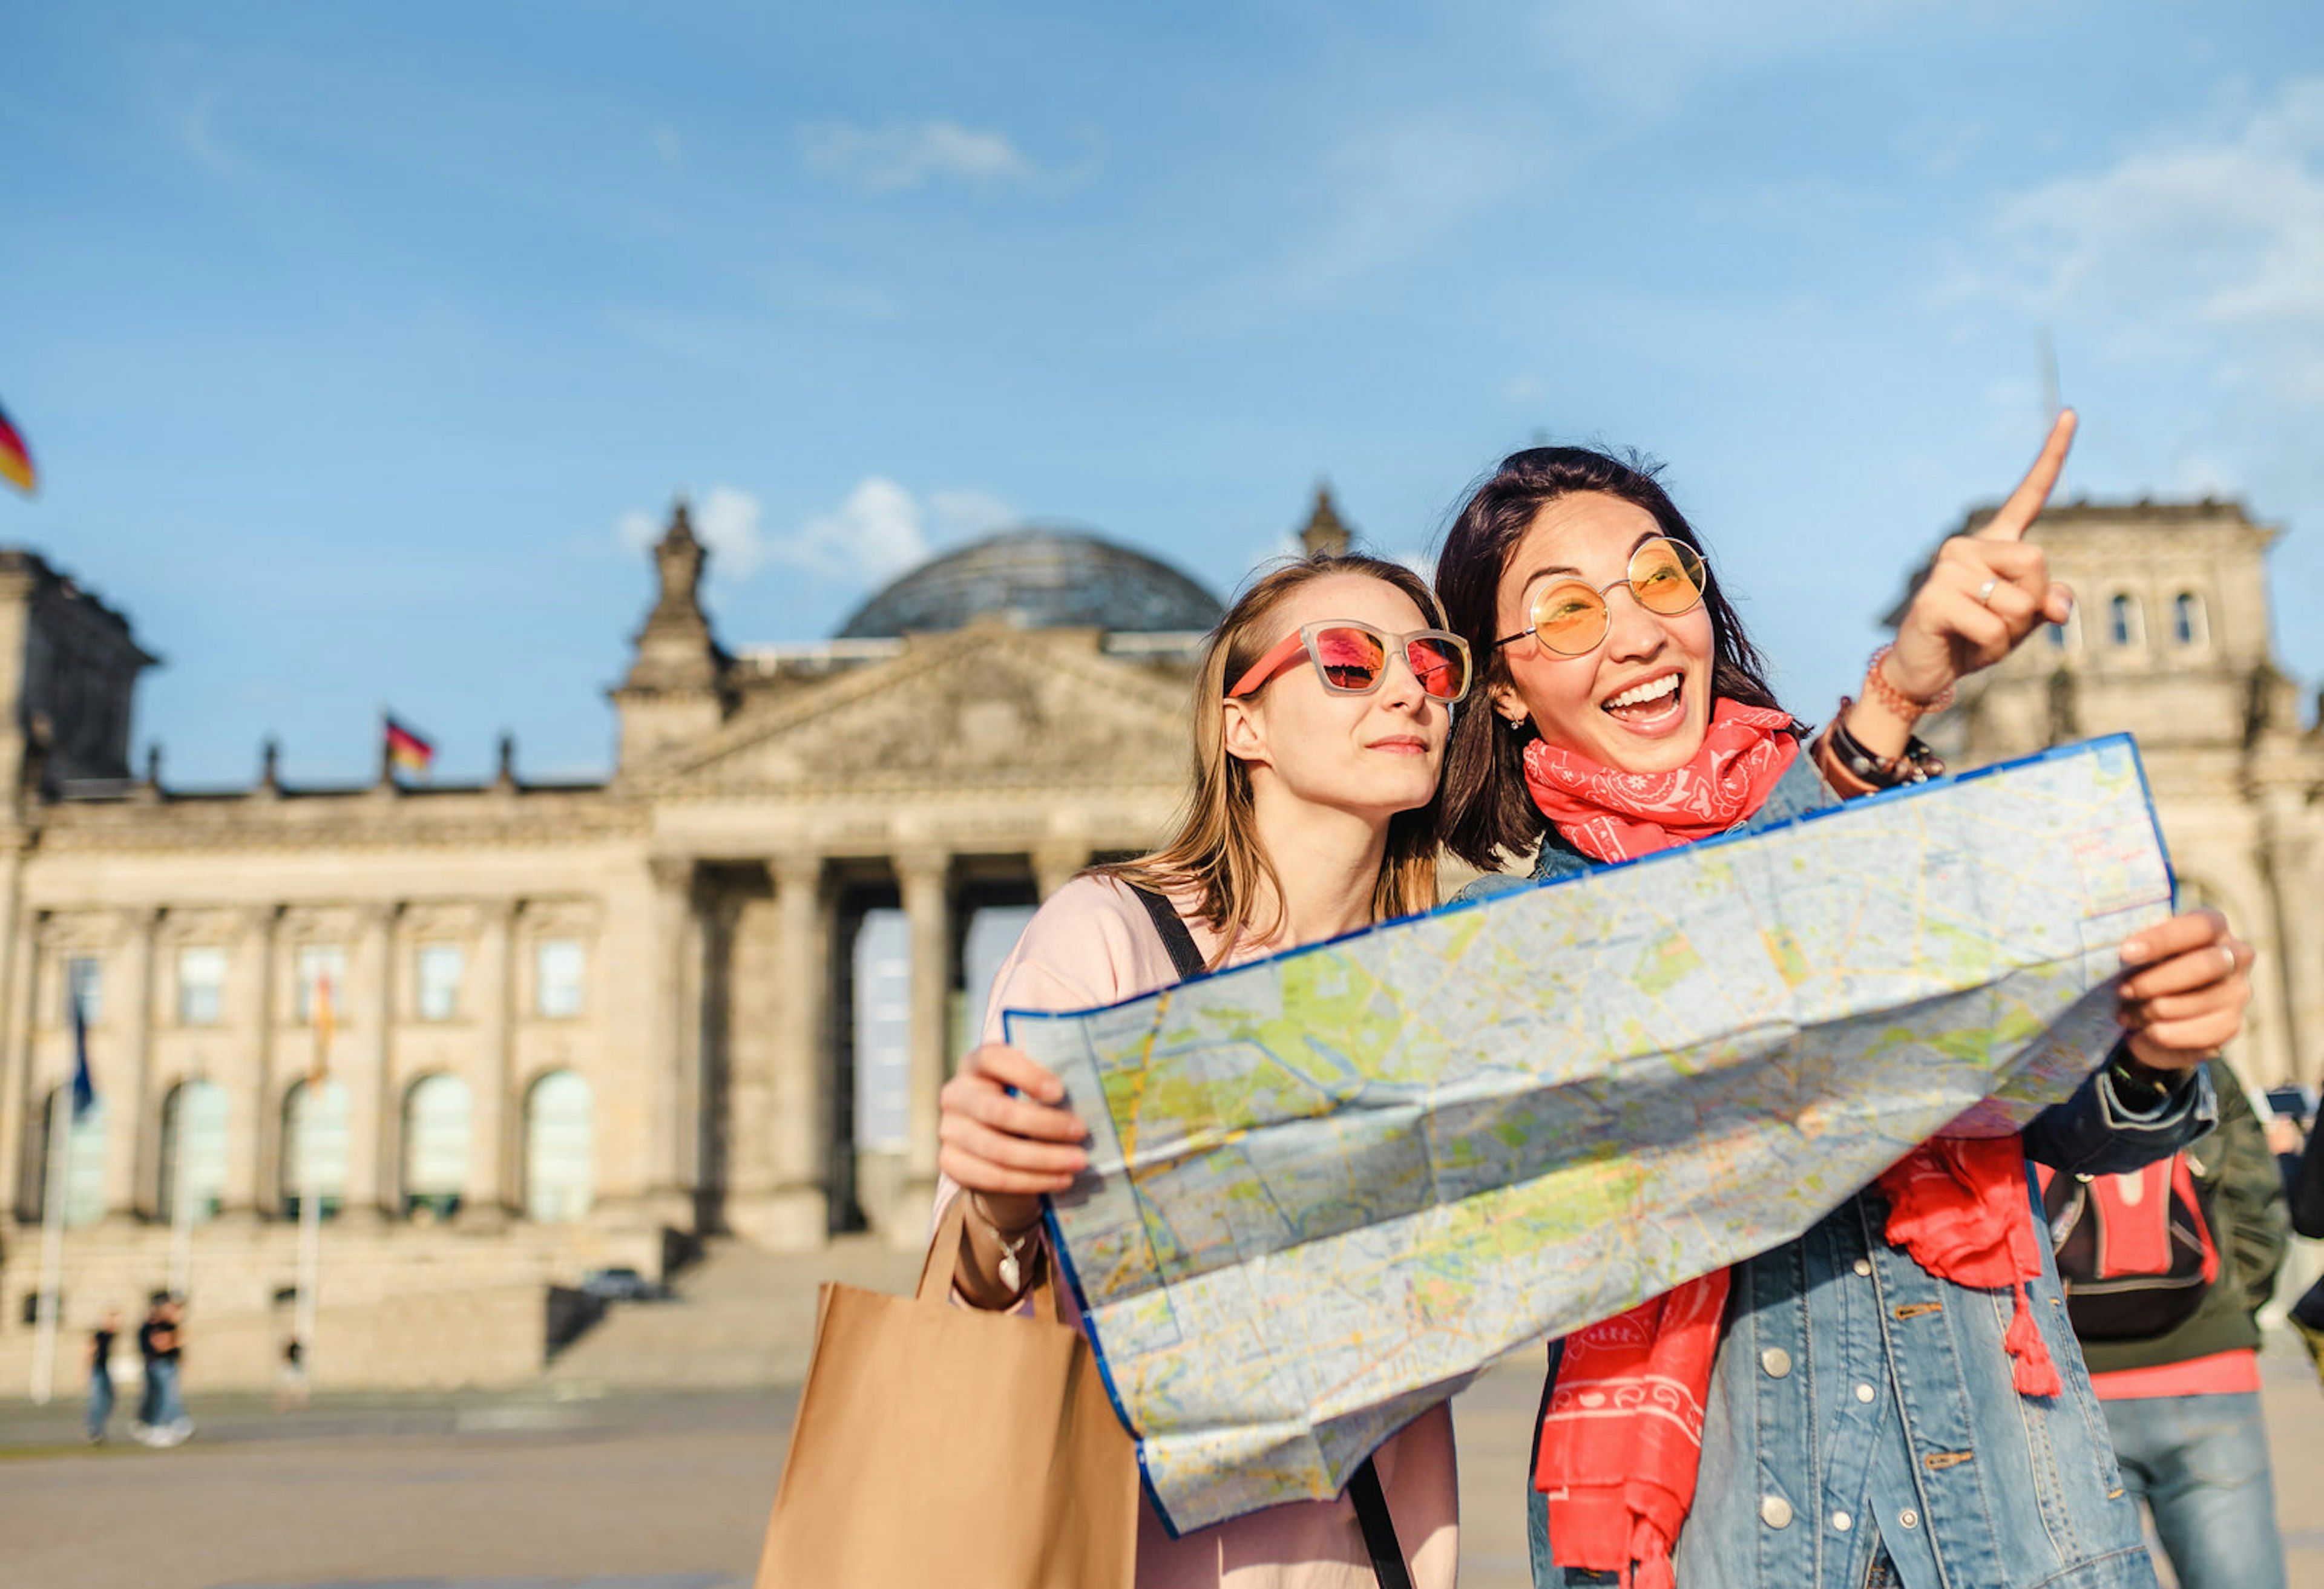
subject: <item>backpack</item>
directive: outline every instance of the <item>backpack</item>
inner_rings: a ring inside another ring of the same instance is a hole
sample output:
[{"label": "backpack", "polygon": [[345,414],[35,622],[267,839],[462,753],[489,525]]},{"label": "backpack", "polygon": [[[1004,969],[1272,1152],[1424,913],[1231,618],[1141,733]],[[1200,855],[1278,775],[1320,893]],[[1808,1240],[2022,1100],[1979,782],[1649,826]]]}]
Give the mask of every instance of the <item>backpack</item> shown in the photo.
[{"label": "backpack", "polygon": [[2043,1208],[2072,1326],[2080,1338],[2095,1341],[2144,1339],[2164,1335],[2193,1316],[2220,1273],[2219,1251],[2213,1232],[2209,1187],[2200,1179],[2201,1165],[2183,1152],[2133,1172],[2115,1175],[2066,1175],[2039,1166]]}]

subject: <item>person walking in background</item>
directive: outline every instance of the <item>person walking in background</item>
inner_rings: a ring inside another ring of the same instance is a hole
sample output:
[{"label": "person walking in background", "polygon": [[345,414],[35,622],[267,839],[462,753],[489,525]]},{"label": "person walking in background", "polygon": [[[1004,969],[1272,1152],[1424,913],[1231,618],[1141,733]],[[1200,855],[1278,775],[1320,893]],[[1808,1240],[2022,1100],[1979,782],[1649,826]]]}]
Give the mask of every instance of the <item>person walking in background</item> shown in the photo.
[{"label": "person walking in background", "polygon": [[277,1411],[306,1406],[309,1401],[309,1381],[305,1366],[303,1344],[298,1336],[294,1334],[285,1338],[273,1404]]},{"label": "person walking in background", "polygon": [[107,1426],[115,1402],[115,1390],[112,1380],[110,1365],[114,1344],[122,1326],[118,1309],[107,1309],[96,1331],[92,1332],[87,1413],[87,1438],[89,1445],[105,1445],[108,1437]]},{"label": "person walking in background", "polygon": [[2147,1507],[2181,1589],[2279,1589],[2287,1580],[2260,1394],[2258,1310],[2270,1300],[2289,1242],[2279,1169],[2242,1084],[2223,1058],[2208,1061],[2221,1110],[2216,1132],[2169,1159],[2126,1175],[2048,1177],[2043,1198],[2068,1305],[2127,1486]]},{"label": "person walking in background", "polygon": [[182,1350],[182,1305],[171,1292],[153,1292],[147,1317],[139,1332],[139,1345],[145,1369],[145,1386],[133,1435],[143,1443],[161,1448],[179,1445],[190,1436],[195,1426],[184,1409],[179,1381]]}]

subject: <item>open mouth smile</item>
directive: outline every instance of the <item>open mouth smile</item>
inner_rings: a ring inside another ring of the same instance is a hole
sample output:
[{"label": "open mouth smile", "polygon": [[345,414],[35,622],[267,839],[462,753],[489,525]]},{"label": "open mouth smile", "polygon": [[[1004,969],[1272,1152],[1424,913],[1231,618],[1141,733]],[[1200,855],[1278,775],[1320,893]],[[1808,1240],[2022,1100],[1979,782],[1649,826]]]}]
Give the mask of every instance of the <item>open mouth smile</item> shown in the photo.
[{"label": "open mouth smile", "polygon": [[1675,726],[1685,715],[1684,676],[1683,670],[1674,669],[1620,692],[1601,703],[1601,710],[1631,730],[1652,733]]}]

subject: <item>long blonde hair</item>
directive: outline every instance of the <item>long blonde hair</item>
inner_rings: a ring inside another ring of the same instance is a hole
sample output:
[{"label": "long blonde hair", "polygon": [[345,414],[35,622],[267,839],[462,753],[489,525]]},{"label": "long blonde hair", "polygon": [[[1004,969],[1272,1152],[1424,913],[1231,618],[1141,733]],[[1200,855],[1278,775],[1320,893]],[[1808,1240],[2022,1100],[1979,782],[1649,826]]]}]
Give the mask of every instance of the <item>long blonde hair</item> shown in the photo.
[{"label": "long blonde hair", "polygon": [[[1275,917],[1258,936],[1270,938],[1281,924],[1283,903],[1279,876],[1258,841],[1249,768],[1224,750],[1224,703],[1229,679],[1238,679],[1280,639],[1275,615],[1292,593],[1317,579],[1351,574],[1379,579],[1406,594],[1434,624],[1443,625],[1443,609],[1426,581],[1400,564],[1358,554],[1320,553],[1271,570],[1252,583],[1222,618],[1207,639],[1193,695],[1193,786],[1176,835],[1160,848],[1135,859],[1092,868],[1092,872],[1153,891],[1195,890],[1199,913],[1221,937],[1208,965],[1214,970],[1230,952],[1240,929],[1255,926],[1251,919],[1263,890],[1275,899]],[[1425,806],[1393,815],[1371,905],[1375,922],[1414,914],[1436,905],[1438,795]]]}]

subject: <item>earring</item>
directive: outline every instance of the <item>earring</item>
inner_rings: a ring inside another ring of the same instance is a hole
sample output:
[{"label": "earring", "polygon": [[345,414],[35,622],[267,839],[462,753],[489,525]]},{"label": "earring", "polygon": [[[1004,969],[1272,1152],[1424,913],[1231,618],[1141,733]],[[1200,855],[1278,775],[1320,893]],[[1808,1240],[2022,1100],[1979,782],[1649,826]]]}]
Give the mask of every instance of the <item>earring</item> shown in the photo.
[{"label": "earring", "polygon": [[1505,719],[1508,728],[1512,733],[1523,732],[1527,723],[1527,720],[1525,716]]}]

